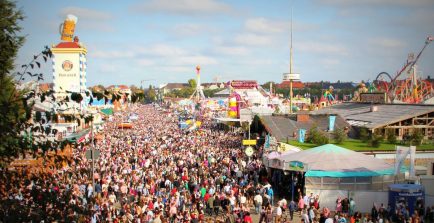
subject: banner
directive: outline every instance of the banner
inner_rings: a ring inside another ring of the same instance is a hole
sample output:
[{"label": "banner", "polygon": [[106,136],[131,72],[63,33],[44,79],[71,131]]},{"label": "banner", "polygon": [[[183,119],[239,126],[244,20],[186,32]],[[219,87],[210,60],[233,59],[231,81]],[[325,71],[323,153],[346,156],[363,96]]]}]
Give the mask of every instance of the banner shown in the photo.
[{"label": "banner", "polygon": [[329,131],[334,131],[334,128],[336,116],[329,116]]},{"label": "banner", "polygon": [[416,146],[410,146],[410,167],[409,171],[410,177],[415,177],[415,160],[416,150]]},{"label": "banner", "polygon": [[270,136],[268,133],[265,138],[264,148],[269,148],[270,146]]},{"label": "banner", "polygon": [[300,143],[304,143],[305,139],[306,130],[304,129],[299,129],[299,135],[298,140]]},{"label": "banner", "polygon": [[396,150],[395,167],[395,174],[399,174],[401,169],[401,167],[407,156],[410,152],[410,148],[409,147],[397,146],[396,145]]}]

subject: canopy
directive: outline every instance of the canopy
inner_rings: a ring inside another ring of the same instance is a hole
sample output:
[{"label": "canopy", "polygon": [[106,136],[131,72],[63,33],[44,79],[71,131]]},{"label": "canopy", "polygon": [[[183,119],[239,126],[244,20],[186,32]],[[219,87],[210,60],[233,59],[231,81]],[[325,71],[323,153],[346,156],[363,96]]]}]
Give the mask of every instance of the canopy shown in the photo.
[{"label": "canopy", "polygon": [[357,152],[340,147],[332,144],[328,144],[296,153],[281,156],[277,158],[284,163],[284,169],[288,169],[291,163],[298,162],[303,163],[306,172],[306,176],[317,177],[345,177],[390,175],[394,174],[394,166],[385,162],[385,161]]},{"label": "canopy", "polygon": [[111,108],[104,108],[106,109],[102,109],[99,111],[106,115],[113,115],[113,109]]}]

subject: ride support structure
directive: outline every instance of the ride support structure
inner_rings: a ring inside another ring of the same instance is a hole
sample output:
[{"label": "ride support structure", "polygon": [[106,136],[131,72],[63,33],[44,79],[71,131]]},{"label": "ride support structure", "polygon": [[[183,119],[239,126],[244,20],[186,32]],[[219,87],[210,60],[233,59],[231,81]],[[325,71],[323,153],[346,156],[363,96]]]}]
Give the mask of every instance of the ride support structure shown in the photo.
[{"label": "ride support structure", "polygon": [[388,98],[388,101],[392,103],[396,102],[409,103],[415,104],[420,103],[434,96],[434,91],[433,87],[429,81],[423,80],[417,75],[417,63],[426,48],[434,39],[432,36],[428,36],[423,47],[415,58],[414,54],[409,54],[408,58],[405,64],[402,69],[398,71],[396,75],[392,78],[390,74],[386,72],[382,72],[378,74],[374,83],[378,90],[376,91],[385,92]]}]

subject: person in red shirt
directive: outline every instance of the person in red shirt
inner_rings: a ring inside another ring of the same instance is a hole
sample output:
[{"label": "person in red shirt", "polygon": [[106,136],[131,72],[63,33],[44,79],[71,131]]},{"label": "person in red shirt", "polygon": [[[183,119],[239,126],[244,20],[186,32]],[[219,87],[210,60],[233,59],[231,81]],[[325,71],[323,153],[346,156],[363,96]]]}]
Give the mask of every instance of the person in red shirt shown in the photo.
[{"label": "person in red shirt", "polygon": [[206,203],[211,195],[207,192],[204,197],[204,200]]},{"label": "person in red shirt", "polygon": [[249,212],[247,212],[244,217],[243,222],[246,223],[253,223],[252,219]]}]

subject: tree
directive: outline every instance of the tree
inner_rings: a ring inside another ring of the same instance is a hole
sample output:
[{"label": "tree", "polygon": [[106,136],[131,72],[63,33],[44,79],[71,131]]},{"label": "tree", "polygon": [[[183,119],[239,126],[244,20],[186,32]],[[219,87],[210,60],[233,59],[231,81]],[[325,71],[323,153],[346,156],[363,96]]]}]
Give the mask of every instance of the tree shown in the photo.
[{"label": "tree", "polygon": [[15,3],[5,0],[1,0],[0,3],[0,59],[0,127],[0,156],[3,157],[18,156],[24,139],[20,135],[20,125],[30,118],[30,112],[21,99],[25,92],[17,91],[16,88],[16,83],[10,72],[14,69],[14,60],[19,49],[24,42],[24,37],[18,35],[21,29],[18,24],[24,18],[20,10],[16,10]]},{"label": "tree", "polygon": [[317,126],[313,125],[309,131],[308,137],[307,141],[314,144],[319,145],[329,144],[329,139],[324,131],[319,130]]},{"label": "tree", "polygon": [[372,134],[371,138],[368,142],[368,145],[376,148],[380,147],[381,143],[383,142],[384,138],[381,134]]},{"label": "tree", "polygon": [[362,142],[368,142],[370,138],[369,135],[368,130],[365,128],[360,128],[359,134],[359,138],[360,138]]},{"label": "tree", "polygon": [[261,87],[267,90],[270,90],[270,84],[272,84],[273,88],[276,89],[277,89],[276,83],[272,81],[269,81],[267,82],[260,86],[263,86]]},{"label": "tree", "polygon": [[0,50],[0,69],[1,81],[7,75],[14,69],[14,61],[16,57],[17,52],[24,42],[24,37],[17,34],[21,31],[21,27],[17,24],[24,19],[24,17],[21,11],[16,9],[15,3],[8,0],[1,0],[0,3]]},{"label": "tree", "polygon": [[151,86],[153,85],[150,85],[147,92],[146,93],[145,100],[148,102],[155,102],[157,98],[157,95],[155,89]]},{"label": "tree", "polygon": [[196,89],[197,85],[197,83],[195,79],[189,79],[188,81],[190,88],[195,89]]},{"label": "tree", "polygon": [[387,139],[388,143],[392,144],[396,144],[397,140],[396,133],[395,135],[395,130],[393,129],[387,129],[386,132]]},{"label": "tree", "polygon": [[344,129],[340,128],[336,128],[333,133],[333,135],[334,139],[337,144],[341,144],[343,142],[347,139],[347,135]]},{"label": "tree", "polygon": [[414,145],[419,146],[421,144],[424,137],[422,133],[421,129],[413,129],[411,136],[411,144]]}]

